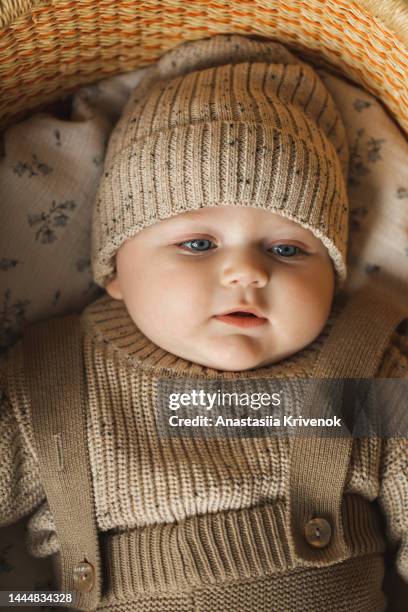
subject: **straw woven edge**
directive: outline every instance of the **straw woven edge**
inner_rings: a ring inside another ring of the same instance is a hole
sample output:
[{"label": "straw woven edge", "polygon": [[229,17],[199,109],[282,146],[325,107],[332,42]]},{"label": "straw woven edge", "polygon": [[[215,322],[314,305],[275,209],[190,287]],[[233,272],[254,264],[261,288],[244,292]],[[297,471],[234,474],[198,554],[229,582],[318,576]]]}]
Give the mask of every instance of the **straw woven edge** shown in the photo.
[{"label": "straw woven edge", "polygon": [[[358,5],[380,21],[395,33],[396,33],[401,41],[408,46],[408,0],[352,0]],[[0,3],[0,28],[5,28],[16,19],[31,11],[31,9],[40,6],[45,6],[54,7],[57,11],[58,5],[58,0],[2,0]]]},{"label": "straw woven edge", "polygon": [[[344,20],[343,28],[348,31],[348,18],[352,31],[356,22],[359,30],[366,39],[373,28],[373,46],[379,46],[383,51],[379,53],[383,59],[386,54],[381,44],[381,30],[384,30],[384,42],[386,47],[390,49],[390,42],[394,39],[393,47],[405,67],[408,49],[408,0],[354,0],[346,1],[347,11],[343,0],[311,0],[310,4],[320,8],[324,7],[329,14],[333,13],[338,27]],[[41,7],[42,16],[51,19],[64,18],[64,9],[73,5],[72,0],[0,0],[0,39],[7,41],[16,31],[22,34],[22,41],[28,31],[36,33],[36,14]],[[126,15],[125,7],[134,7],[131,11],[134,15],[140,14],[136,1],[106,0],[102,2],[98,0],[77,0],[75,8],[75,12],[69,21],[68,27],[80,31],[83,25],[80,8],[85,6],[100,10],[103,25],[105,17],[105,7],[110,7],[109,15],[113,10],[119,21]],[[1,112],[0,131],[10,117],[18,118],[23,111],[9,112],[5,111],[6,120]],[[19,14],[9,26],[1,29],[1,16],[9,16],[13,12]],[[314,63],[319,56],[314,51],[308,52],[306,48],[302,51],[296,49],[296,53],[305,53],[305,60]],[[394,117],[399,117],[395,94],[390,101],[390,110]],[[364,65],[364,53],[360,42],[358,50],[351,54],[354,59],[360,57],[360,63]],[[137,66],[133,63],[130,67],[122,62],[117,68],[121,67],[123,72],[142,67],[146,62]],[[301,0],[284,0],[288,8],[302,5]],[[161,8],[179,4],[180,0],[163,0]],[[105,39],[99,37],[95,48],[105,52]],[[376,80],[381,82],[383,90],[388,79],[385,71]],[[408,132],[408,122],[406,112],[402,112],[404,128]],[[152,9],[158,7],[158,0],[146,0]],[[269,0],[269,7],[274,7],[275,12],[279,4],[278,0]],[[330,69],[338,72],[336,67],[329,63]],[[65,64],[60,69],[61,74],[65,74]],[[225,0],[220,0],[221,8],[226,4]],[[261,7],[265,0],[260,0],[257,6]],[[243,0],[242,4],[248,5],[250,0]],[[217,8],[217,0],[214,0],[213,9]],[[326,63],[322,58],[322,67],[326,67]],[[64,91],[69,93],[69,88],[65,86]],[[401,69],[397,78],[401,80]],[[111,34],[108,27],[107,38]],[[81,53],[76,60],[81,61]],[[197,31],[193,37],[200,36]],[[395,30],[390,29],[391,22]],[[19,38],[14,41],[19,45]],[[162,46],[163,54],[166,49]],[[126,59],[119,56],[119,60]],[[112,45],[106,48],[112,49]],[[381,97],[381,93],[375,93]],[[345,76],[342,70],[341,75]]]}]

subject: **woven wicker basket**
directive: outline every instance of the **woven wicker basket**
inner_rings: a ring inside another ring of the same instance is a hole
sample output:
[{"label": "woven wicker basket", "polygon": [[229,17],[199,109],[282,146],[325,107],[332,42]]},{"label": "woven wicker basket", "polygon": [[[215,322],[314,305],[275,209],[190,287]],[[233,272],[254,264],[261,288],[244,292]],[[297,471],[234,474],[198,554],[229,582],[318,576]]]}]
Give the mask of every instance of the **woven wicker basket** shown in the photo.
[{"label": "woven wicker basket", "polygon": [[35,108],[53,101],[83,84],[93,82],[107,76],[135,69],[152,63],[166,51],[186,40],[196,39],[220,33],[241,33],[261,36],[280,41],[301,54],[308,61],[328,67],[361,85],[380,99],[404,131],[408,134],[408,0],[189,0],[12,0],[0,1],[0,128]]}]

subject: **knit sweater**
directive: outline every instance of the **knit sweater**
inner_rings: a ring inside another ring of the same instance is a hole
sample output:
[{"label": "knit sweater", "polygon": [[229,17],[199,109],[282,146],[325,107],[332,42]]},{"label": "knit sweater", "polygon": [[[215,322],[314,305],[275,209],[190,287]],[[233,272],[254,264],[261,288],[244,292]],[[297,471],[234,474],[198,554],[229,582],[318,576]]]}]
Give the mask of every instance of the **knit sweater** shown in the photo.
[{"label": "knit sweater", "polygon": [[[84,334],[84,351],[89,412],[87,426],[98,530],[117,532],[137,527],[171,523],[193,516],[249,508],[269,501],[284,500],[288,475],[289,453],[287,438],[279,436],[228,440],[224,438],[187,445],[173,438],[162,444],[158,436],[153,407],[155,401],[153,381],[159,377],[183,377],[228,380],[262,378],[307,378],[337,316],[338,308],[335,303],[325,327],[316,340],[297,354],[270,366],[242,372],[223,372],[195,364],[168,353],[151,342],[134,324],[122,303],[104,295],[86,308],[81,317]],[[11,351],[12,376],[7,383],[4,370],[1,375],[0,440],[0,526],[8,525],[33,512],[28,526],[27,545],[32,556],[45,557],[59,550],[59,544],[42,485],[34,445],[27,388],[22,372],[23,364],[22,346],[19,342]],[[397,570],[408,582],[408,448],[406,439],[363,438],[353,440],[351,459],[346,480],[345,493],[354,493],[370,501],[377,499],[386,520],[386,534],[390,542],[398,544]],[[380,378],[408,378],[408,338],[406,334],[394,332],[376,376]]]}]

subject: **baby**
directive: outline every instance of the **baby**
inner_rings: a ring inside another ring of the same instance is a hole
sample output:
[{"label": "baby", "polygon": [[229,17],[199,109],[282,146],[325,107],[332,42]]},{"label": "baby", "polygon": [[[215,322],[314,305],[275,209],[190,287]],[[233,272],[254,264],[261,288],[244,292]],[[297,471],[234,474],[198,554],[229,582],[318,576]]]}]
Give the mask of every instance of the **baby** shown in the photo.
[{"label": "baby", "polygon": [[[123,299],[134,322],[147,337],[169,352],[203,365],[224,370],[243,370],[272,364],[303,349],[319,335],[330,313],[335,281],[339,288],[345,277],[348,205],[344,176],[347,172],[348,148],[342,121],[329,94],[313,70],[277,44],[263,43],[237,36],[220,36],[195,44],[195,49],[183,45],[160,59],[153,76],[140,84],[112,135],[94,218],[93,262],[95,279],[114,298]],[[256,309],[257,321],[230,316],[221,320],[220,315],[247,308]],[[114,271],[113,258],[118,249],[115,280],[108,282]],[[203,68],[208,66],[219,66],[217,71]],[[199,244],[185,241],[200,238]]]},{"label": "baby", "polygon": [[[386,517],[389,541],[399,545],[397,570],[408,581],[407,450],[405,441],[353,440],[353,448],[340,438],[328,448],[320,439],[298,446],[287,438],[164,439],[157,434],[154,408],[161,379],[219,380],[224,386],[242,378],[250,386],[256,379],[325,377],[345,371],[348,376],[406,378],[408,374],[407,339],[394,332],[399,318],[374,330],[357,309],[344,310],[352,317],[347,328],[336,300],[346,277],[348,148],[343,123],[330,95],[315,71],[277,43],[223,35],[179,46],[161,58],[135,90],[111,136],[94,212],[92,262],[95,279],[107,292],[81,314],[86,395],[87,440],[91,480],[79,476],[75,485],[83,498],[81,517],[58,513],[62,493],[54,488],[64,446],[52,480],[39,458],[47,441],[36,441],[29,415],[37,410],[42,432],[50,427],[46,416],[59,409],[31,406],[27,383],[14,372],[24,370],[19,346],[8,369],[0,456],[4,477],[0,484],[0,526],[36,510],[28,526],[28,547],[35,556],[55,555],[63,582],[81,594],[96,592],[103,609],[183,610],[271,610],[286,612],[290,610],[385,610],[382,588],[385,541],[373,501],[377,498]],[[108,567],[100,601],[100,568],[89,539],[79,551],[65,553],[62,534],[75,541],[77,522],[90,513],[87,491],[92,489],[92,516],[104,542],[102,564]],[[350,350],[357,369],[346,368]]]}]

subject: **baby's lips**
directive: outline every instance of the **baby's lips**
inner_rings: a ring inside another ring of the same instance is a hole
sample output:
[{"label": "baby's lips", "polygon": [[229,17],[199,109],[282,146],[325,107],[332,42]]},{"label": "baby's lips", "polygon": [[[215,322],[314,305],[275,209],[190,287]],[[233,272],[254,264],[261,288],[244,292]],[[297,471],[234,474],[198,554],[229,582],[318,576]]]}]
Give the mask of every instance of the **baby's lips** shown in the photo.
[{"label": "baby's lips", "polygon": [[222,315],[216,315],[215,317],[218,321],[226,323],[235,326],[243,328],[247,328],[256,327],[264,324],[268,321],[266,318],[251,314],[237,314],[237,311],[233,312]]},{"label": "baby's lips", "polygon": [[265,318],[258,308],[252,307],[239,306],[230,309],[221,313],[215,316],[226,316],[230,315],[241,316],[250,316],[252,315],[259,318]]}]

